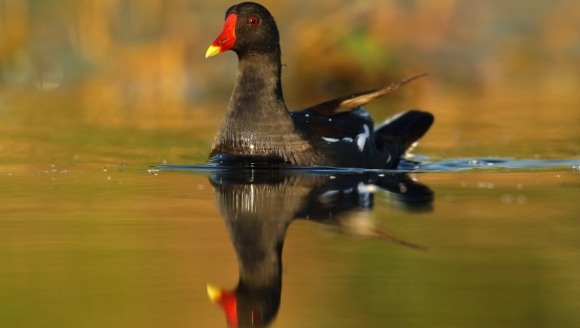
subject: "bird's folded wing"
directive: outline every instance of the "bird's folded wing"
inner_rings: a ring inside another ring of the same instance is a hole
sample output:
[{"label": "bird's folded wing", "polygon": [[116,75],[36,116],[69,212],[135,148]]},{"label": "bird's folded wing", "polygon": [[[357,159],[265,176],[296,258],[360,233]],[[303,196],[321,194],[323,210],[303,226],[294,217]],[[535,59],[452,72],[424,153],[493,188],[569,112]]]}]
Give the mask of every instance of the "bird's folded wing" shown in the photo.
[{"label": "bird's folded wing", "polygon": [[372,90],[338,98],[318,104],[308,108],[304,109],[304,111],[310,111],[320,115],[331,116],[353,110],[375,99],[391,92],[412,81],[427,75],[426,73],[418,75],[391,84],[382,88]]}]

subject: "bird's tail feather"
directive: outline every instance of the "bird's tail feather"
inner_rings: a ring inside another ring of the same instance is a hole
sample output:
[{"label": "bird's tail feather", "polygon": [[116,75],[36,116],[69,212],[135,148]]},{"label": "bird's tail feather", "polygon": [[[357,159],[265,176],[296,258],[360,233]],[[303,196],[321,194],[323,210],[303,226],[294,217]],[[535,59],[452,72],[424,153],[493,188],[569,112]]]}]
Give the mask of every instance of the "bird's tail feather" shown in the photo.
[{"label": "bird's tail feather", "polygon": [[434,116],[430,113],[418,110],[409,110],[393,117],[376,128],[375,132],[377,147],[379,150],[398,159],[398,158],[403,155],[425,134],[434,122]]}]

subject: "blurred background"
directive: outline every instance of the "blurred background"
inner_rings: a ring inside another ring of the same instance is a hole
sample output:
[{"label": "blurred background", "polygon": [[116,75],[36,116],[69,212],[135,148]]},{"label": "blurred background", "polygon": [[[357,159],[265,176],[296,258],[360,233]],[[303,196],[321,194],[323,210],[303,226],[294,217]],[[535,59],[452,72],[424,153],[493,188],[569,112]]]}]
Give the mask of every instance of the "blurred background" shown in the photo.
[{"label": "blurred background", "polygon": [[[283,79],[286,101],[290,109],[299,109],[327,99],[375,87],[424,72],[429,75],[369,106],[376,122],[412,106],[433,112],[438,120],[425,139],[423,152],[434,157],[461,156],[572,157],[580,153],[578,126],[580,122],[580,2],[571,0],[459,1],[455,0],[301,1],[261,1],[276,17],[280,29],[284,68]],[[62,145],[77,148],[90,144],[110,143],[134,148],[155,143],[145,135],[158,135],[158,156],[146,156],[145,160],[179,162],[204,160],[229,98],[238,60],[232,52],[206,60],[203,53],[221,30],[225,11],[235,1],[157,0],[0,0],[0,129],[0,151],[13,155],[24,148],[34,152],[39,142]],[[110,136],[98,139],[87,138],[86,134]],[[58,156],[40,151],[39,155]]]}]

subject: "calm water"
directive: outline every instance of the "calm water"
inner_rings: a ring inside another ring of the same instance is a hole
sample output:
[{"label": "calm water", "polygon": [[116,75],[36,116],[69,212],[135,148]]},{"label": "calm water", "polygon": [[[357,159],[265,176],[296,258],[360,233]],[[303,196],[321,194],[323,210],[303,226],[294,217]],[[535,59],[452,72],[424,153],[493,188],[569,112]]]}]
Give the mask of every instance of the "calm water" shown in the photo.
[{"label": "calm water", "polygon": [[580,265],[577,258],[580,253],[580,185],[579,160],[519,162],[522,168],[513,168],[516,161],[480,160],[480,168],[473,159],[424,164],[420,173],[364,172],[295,170],[286,173],[167,166],[155,167],[72,165],[34,165],[3,167],[1,177],[0,266],[0,327],[212,327],[226,326],[226,315],[207,298],[207,283],[233,292],[237,288],[239,321],[273,319],[276,327],[482,326],[573,326],[580,321]]}]

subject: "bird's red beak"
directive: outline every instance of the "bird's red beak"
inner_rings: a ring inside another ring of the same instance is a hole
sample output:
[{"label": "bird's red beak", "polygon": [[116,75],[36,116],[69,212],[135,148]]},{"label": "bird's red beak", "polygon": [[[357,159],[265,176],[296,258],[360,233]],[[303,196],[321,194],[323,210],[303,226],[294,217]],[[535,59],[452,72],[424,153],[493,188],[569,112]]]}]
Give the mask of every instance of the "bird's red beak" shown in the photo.
[{"label": "bird's red beak", "polygon": [[212,285],[208,284],[207,289],[208,296],[212,302],[219,305],[224,310],[229,327],[237,327],[238,322],[237,311],[237,301],[235,293],[226,291]]},{"label": "bird's red beak", "polygon": [[232,13],[226,18],[224,26],[222,32],[213,42],[208,49],[204,58],[208,58],[219,54],[225,51],[229,50],[233,47],[236,40],[235,31],[236,24],[237,20],[237,15]]}]

